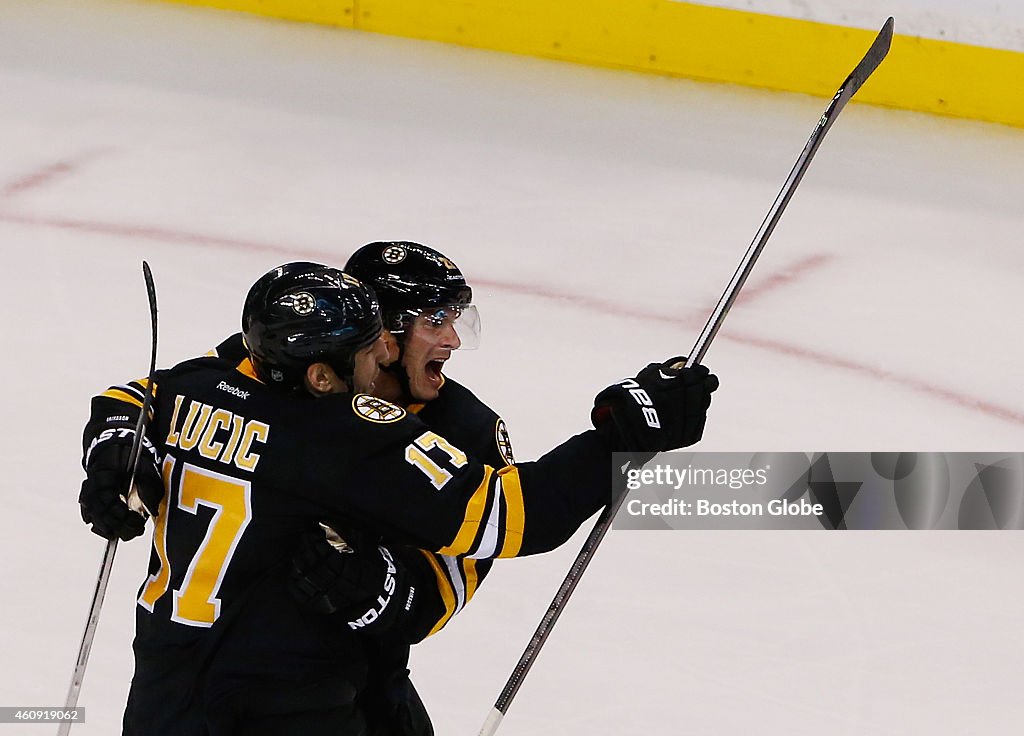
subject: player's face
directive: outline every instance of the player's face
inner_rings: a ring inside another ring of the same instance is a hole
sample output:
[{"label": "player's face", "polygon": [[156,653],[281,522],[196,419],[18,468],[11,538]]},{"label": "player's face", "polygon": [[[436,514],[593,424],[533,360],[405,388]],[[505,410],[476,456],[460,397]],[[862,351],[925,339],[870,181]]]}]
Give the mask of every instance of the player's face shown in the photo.
[{"label": "player's face", "polygon": [[462,346],[454,325],[454,318],[450,316],[440,319],[435,319],[422,313],[414,319],[406,334],[402,364],[408,376],[410,393],[414,400],[420,402],[430,401],[436,398],[443,381],[441,372],[444,364],[451,356],[451,352]]},{"label": "player's face", "polygon": [[353,378],[353,392],[373,394],[375,390],[381,363],[387,363],[389,351],[388,347],[383,334],[370,345],[355,354]]}]

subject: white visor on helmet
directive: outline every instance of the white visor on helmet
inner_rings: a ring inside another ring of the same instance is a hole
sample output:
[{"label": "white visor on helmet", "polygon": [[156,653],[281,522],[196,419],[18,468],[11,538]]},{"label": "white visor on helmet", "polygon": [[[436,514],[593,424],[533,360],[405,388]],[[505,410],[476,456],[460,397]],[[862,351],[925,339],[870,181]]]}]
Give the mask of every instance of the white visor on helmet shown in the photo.
[{"label": "white visor on helmet", "polygon": [[475,305],[471,304],[465,305],[456,304],[448,306],[434,307],[418,310],[416,314],[416,323],[428,329],[442,330],[452,326],[461,344],[460,349],[469,350],[476,349],[480,343],[481,324],[479,314]]}]

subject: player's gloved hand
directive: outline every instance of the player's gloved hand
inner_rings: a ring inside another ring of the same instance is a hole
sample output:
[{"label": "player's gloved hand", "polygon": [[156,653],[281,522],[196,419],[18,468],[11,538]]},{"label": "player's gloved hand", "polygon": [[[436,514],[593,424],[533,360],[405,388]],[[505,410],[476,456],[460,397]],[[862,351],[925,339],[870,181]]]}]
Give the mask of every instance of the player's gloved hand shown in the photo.
[{"label": "player's gloved hand", "polygon": [[[134,429],[126,427],[107,427],[96,436],[88,447],[83,462],[87,475],[82,484],[79,500],[83,521],[91,525],[91,531],[107,539],[117,538],[127,541],[142,534],[145,527],[145,516],[129,507],[126,495],[131,476],[128,464],[131,447],[135,434]],[[146,509],[156,510],[163,495],[163,485],[152,444],[144,438],[135,479],[135,487]]]},{"label": "player's gloved hand", "polygon": [[637,452],[657,452],[689,446],[701,439],[712,394],[719,386],[718,378],[702,365],[685,368],[685,358],[677,357],[660,364],[649,364],[635,377],[610,386],[597,395],[591,417],[594,427],[612,437],[616,451]]},{"label": "player's gloved hand", "polygon": [[416,595],[404,565],[394,557],[389,549],[368,536],[346,530],[346,537],[352,540],[352,545],[330,526],[321,523],[321,530],[303,536],[292,564],[289,589],[294,599],[305,609],[324,614],[337,613],[345,618],[351,629],[378,632],[388,629],[412,609]]}]

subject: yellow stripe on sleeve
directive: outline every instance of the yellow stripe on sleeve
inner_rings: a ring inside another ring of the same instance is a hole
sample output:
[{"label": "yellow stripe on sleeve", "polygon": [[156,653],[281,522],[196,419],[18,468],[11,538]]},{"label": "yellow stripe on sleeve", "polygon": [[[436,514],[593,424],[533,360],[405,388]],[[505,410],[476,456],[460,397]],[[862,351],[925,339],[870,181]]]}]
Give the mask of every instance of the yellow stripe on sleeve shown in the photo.
[{"label": "yellow stripe on sleeve", "polygon": [[466,586],[465,602],[463,606],[470,601],[475,593],[479,580],[478,572],[476,568],[477,560],[473,558],[465,557],[461,557],[460,561],[464,575]]},{"label": "yellow stripe on sleeve", "polygon": [[514,466],[508,466],[498,471],[506,504],[506,517],[504,542],[498,557],[515,557],[521,549],[525,518],[525,511],[520,478],[518,468]]},{"label": "yellow stripe on sleeve", "polygon": [[454,539],[450,545],[438,550],[439,554],[456,556],[468,553],[479,532],[481,522],[486,518],[488,490],[494,470],[489,466],[484,466],[485,471],[481,482],[467,503],[465,517]]},{"label": "yellow stripe on sleeve", "polygon": [[119,389],[111,388],[101,394],[101,396],[114,399],[126,403],[133,405],[141,409],[144,404],[138,398],[126,392]]},{"label": "yellow stripe on sleeve", "polygon": [[154,411],[152,406],[154,402],[156,393],[158,390],[158,386],[156,382],[152,382],[152,388],[150,388],[150,382],[149,378],[143,378],[130,382],[129,387],[136,388],[142,392],[144,397],[152,390],[153,400],[151,400],[151,407],[148,414],[149,418],[153,418]]},{"label": "yellow stripe on sleeve", "polygon": [[438,631],[445,625],[455,612],[456,604],[455,595],[452,587],[446,575],[433,554],[424,550],[421,550],[434,572],[437,579],[438,589],[441,595],[445,608],[445,613],[434,625],[427,636],[431,636]]}]

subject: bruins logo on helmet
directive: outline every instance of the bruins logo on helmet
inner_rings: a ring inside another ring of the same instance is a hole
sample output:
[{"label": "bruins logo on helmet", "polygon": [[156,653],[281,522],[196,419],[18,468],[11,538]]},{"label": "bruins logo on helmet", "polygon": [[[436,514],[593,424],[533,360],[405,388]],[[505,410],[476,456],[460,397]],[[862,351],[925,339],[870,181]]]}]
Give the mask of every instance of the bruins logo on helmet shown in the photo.
[{"label": "bruins logo on helmet", "polygon": [[394,265],[400,263],[406,258],[407,252],[404,247],[397,245],[391,245],[382,251],[382,258],[387,264]]},{"label": "bruins logo on helmet", "polygon": [[282,305],[289,307],[297,314],[301,316],[305,316],[310,314],[316,309],[316,300],[309,292],[302,292],[292,295],[288,295],[281,300]]},{"label": "bruins logo on helmet", "polygon": [[496,424],[495,439],[499,452],[506,464],[511,465],[515,463],[511,443],[510,437],[503,419],[499,418]]},{"label": "bruins logo on helmet", "polygon": [[406,414],[405,409],[389,402],[366,394],[357,394],[353,399],[352,406],[356,414],[362,418],[375,423],[390,423],[402,419]]}]

